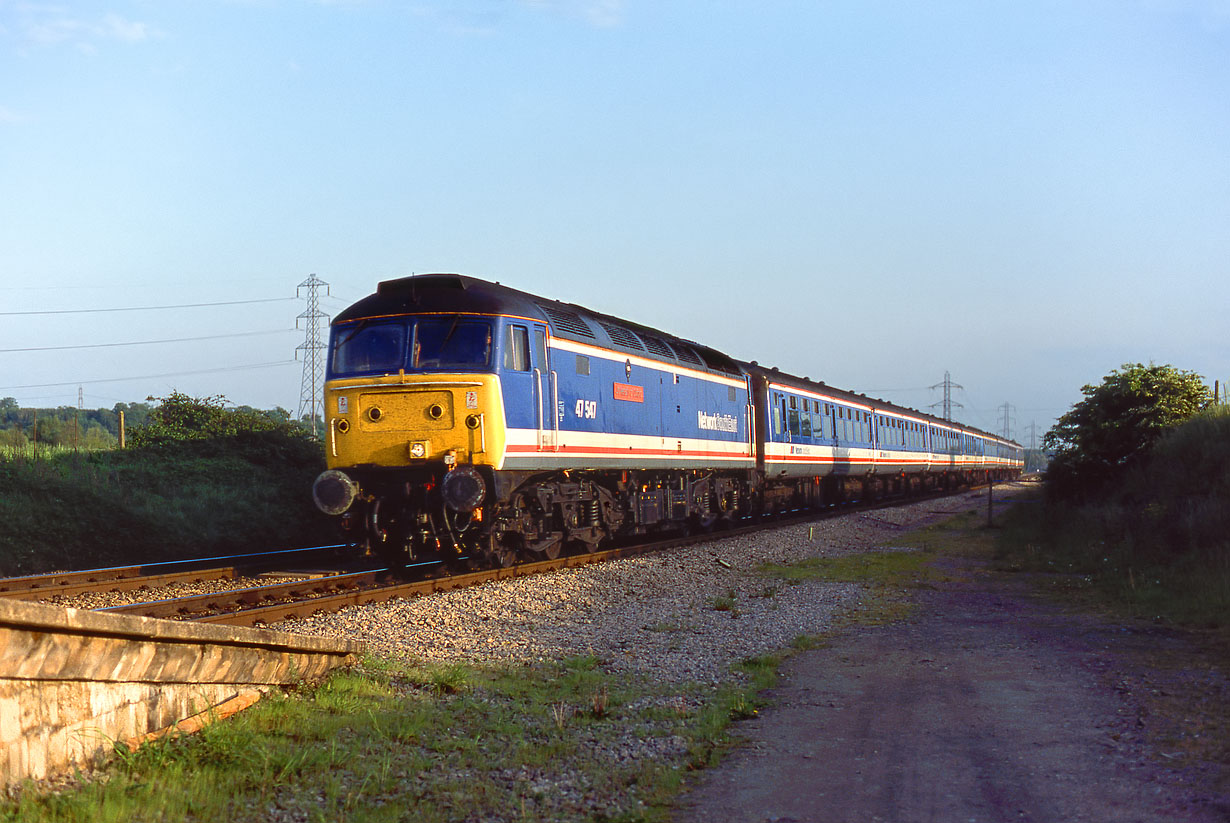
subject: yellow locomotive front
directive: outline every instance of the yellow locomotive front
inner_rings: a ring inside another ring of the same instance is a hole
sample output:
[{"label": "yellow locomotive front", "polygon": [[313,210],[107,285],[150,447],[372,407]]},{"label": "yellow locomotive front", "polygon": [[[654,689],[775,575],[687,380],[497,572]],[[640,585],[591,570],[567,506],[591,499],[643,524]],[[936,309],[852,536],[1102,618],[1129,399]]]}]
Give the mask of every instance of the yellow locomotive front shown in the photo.
[{"label": "yellow locomotive front", "polygon": [[[367,549],[399,561],[434,555],[455,556],[481,532],[485,504],[504,450],[505,428],[499,378],[495,371],[497,316],[457,311],[423,311],[382,315],[340,316],[332,326],[324,397],[327,469],[312,487],[315,501],[324,512],[341,516],[342,527]],[[395,308],[378,302],[375,310]]]}]

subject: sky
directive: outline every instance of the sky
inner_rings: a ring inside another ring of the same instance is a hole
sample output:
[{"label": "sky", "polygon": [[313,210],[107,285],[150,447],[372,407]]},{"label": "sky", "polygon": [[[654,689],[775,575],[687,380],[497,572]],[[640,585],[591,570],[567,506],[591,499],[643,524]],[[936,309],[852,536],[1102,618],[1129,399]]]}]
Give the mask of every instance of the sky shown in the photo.
[{"label": "sky", "polygon": [[462,272],[655,327],[731,354],[920,409],[938,411],[946,371],[953,382],[954,419],[1030,443],[1106,375],[1126,363],[1167,363],[1226,384],[1230,362],[1230,0],[933,0],[709,0],[224,0],[0,1],[0,393],[28,406],[106,407],[179,392],[263,408],[300,406],[307,304],[298,285],[314,274],[330,285],[319,306],[330,316],[374,290],[378,281],[426,272]]}]

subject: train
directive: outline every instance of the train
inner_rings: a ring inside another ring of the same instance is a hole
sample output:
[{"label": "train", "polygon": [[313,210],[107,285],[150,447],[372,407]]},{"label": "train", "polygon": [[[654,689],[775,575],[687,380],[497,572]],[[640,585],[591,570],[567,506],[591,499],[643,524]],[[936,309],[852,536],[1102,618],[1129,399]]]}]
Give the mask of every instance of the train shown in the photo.
[{"label": "train", "polygon": [[331,320],[324,388],[326,470],[313,482],[312,498],[362,550],[394,562],[462,558],[468,563],[497,566],[585,551],[662,532],[707,531],[786,512],[1016,477],[1023,468],[1023,447],[1010,440],[918,411],[729,356],[711,347],[636,323],[461,274],[423,274],[380,282],[375,292],[343,310]]}]

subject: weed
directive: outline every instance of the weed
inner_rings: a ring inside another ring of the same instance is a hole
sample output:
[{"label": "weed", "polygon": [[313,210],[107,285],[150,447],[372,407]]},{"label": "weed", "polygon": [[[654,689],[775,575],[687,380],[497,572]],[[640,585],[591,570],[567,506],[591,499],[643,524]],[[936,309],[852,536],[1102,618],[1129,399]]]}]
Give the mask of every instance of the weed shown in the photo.
[{"label": "weed", "polygon": [[607,685],[605,683],[601,685],[592,693],[590,702],[591,706],[591,716],[601,719],[607,716],[609,709],[610,697]]},{"label": "weed", "polygon": [[428,683],[436,693],[452,695],[461,693],[469,686],[469,670],[462,664],[450,664],[444,666],[434,667],[428,670]]},{"label": "weed", "polygon": [[567,704],[563,702],[551,704],[550,709],[551,716],[557,729],[562,731],[575,714],[574,710]]}]

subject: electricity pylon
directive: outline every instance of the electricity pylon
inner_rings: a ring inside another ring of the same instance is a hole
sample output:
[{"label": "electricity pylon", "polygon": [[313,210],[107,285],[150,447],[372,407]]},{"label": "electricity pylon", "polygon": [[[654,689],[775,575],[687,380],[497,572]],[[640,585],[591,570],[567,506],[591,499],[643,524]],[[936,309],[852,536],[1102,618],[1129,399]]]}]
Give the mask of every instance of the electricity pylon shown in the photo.
[{"label": "electricity pylon", "polygon": [[304,321],[305,341],[296,348],[296,360],[300,352],[304,353],[300,400],[297,416],[301,421],[307,415],[310,420],[313,435],[318,436],[317,419],[323,420],[323,390],[325,363],[322,353],[326,347],[320,336],[322,325],[327,326],[328,315],[320,311],[318,289],[323,286],[329,295],[328,284],[313,274],[297,287],[296,298],[306,289],[307,309],[296,319],[296,329],[300,327],[299,321]]}]

